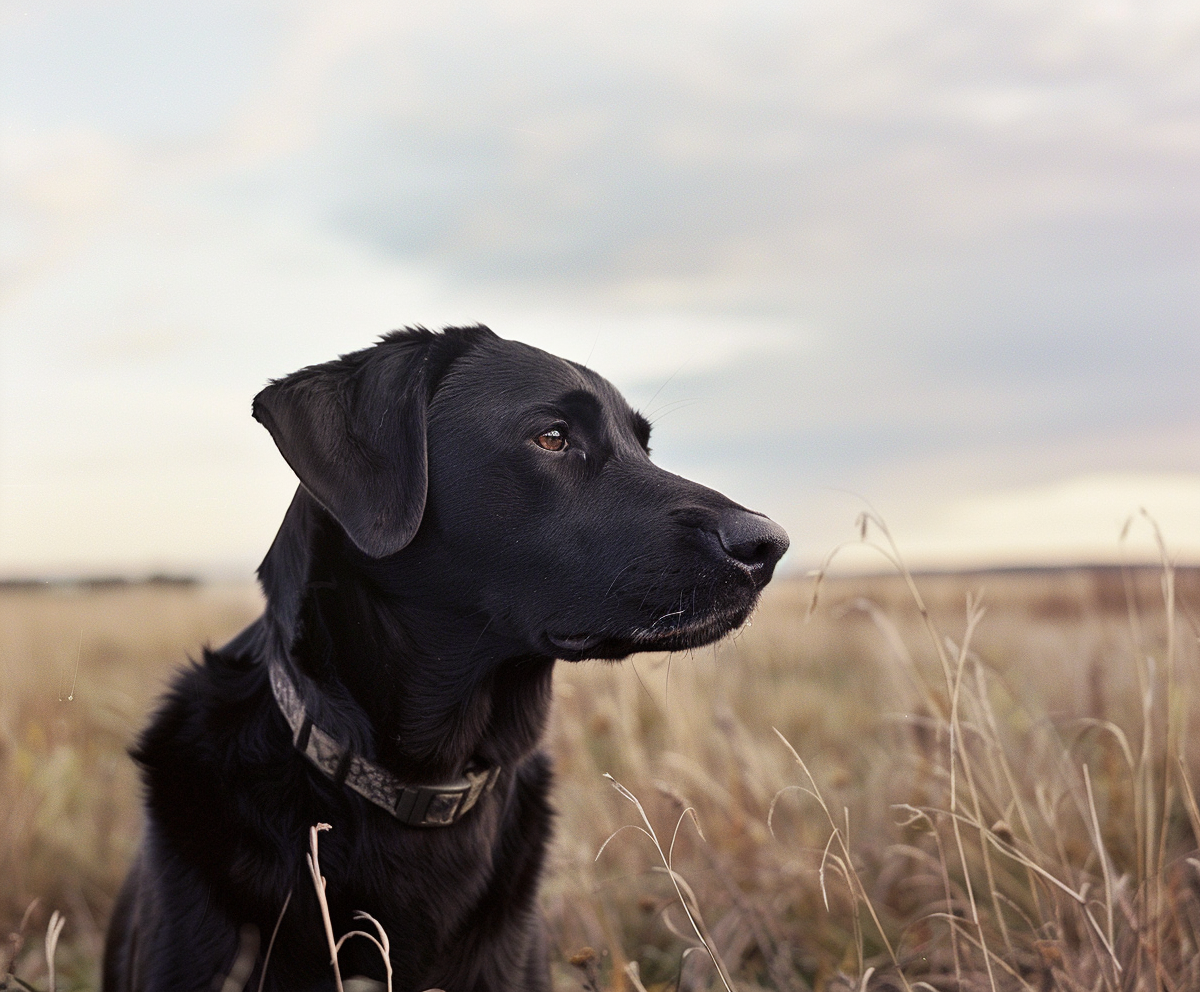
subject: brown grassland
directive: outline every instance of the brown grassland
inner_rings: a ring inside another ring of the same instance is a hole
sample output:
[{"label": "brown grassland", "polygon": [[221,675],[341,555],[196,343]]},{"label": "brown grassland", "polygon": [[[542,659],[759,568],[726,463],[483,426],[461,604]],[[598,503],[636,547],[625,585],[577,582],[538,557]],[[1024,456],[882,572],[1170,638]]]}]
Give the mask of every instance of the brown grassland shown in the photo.
[{"label": "brown grassland", "polygon": [[[918,576],[911,588],[902,576],[826,579],[810,616],[813,580],[777,580],[750,626],[713,648],[670,657],[642,656],[622,664],[559,665],[550,747],[557,766],[558,831],[542,899],[556,941],[555,980],[560,989],[809,989],[1197,990],[1200,985],[1200,818],[1195,802],[1200,746],[1196,734],[1200,571],[1138,568]],[[258,613],[259,597],[252,587],[131,586],[111,589],[0,590],[0,932],[16,931],[35,897],[12,973],[37,990],[48,985],[43,934],[54,909],[67,920],[56,954],[58,988],[95,988],[104,923],[139,832],[138,785],[125,750],[173,669],[204,643],[220,643]],[[15,942],[0,946],[0,976],[4,975]]]}]

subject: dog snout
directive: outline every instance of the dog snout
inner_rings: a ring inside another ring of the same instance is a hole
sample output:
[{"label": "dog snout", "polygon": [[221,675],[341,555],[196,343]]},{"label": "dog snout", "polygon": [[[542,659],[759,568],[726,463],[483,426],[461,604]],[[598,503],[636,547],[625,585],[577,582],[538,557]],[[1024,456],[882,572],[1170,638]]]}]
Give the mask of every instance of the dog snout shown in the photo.
[{"label": "dog snout", "polygon": [[726,510],[717,520],[717,535],[724,551],[732,558],[743,565],[769,578],[774,568],[789,547],[789,537],[784,529],[768,518],[759,514],[738,508]]}]

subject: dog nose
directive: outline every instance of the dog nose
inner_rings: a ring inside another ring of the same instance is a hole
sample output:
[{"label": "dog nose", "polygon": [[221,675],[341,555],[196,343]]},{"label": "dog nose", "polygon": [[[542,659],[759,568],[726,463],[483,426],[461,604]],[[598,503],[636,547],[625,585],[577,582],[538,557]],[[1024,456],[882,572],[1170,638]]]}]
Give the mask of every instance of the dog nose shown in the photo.
[{"label": "dog nose", "polygon": [[731,509],[722,513],[718,521],[717,532],[722,547],[732,558],[751,568],[760,569],[768,579],[775,566],[787,550],[790,543],[788,536],[784,529],[765,516],[740,509]]}]

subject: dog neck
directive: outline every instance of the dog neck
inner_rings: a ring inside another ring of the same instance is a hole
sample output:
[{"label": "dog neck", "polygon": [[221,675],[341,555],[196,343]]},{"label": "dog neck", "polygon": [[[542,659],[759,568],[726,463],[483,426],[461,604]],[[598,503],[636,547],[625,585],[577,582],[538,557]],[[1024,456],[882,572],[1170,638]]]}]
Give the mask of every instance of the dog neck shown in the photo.
[{"label": "dog neck", "polygon": [[513,767],[536,747],[548,715],[553,658],[520,652],[519,647],[488,633],[488,618],[397,566],[389,565],[385,575],[351,545],[338,525],[303,489],[299,489],[259,573],[267,601],[266,622],[267,655],[305,675],[316,697],[303,700],[315,719],[360,754],[413,783],[435,782],[459,775],[471,761]]}]

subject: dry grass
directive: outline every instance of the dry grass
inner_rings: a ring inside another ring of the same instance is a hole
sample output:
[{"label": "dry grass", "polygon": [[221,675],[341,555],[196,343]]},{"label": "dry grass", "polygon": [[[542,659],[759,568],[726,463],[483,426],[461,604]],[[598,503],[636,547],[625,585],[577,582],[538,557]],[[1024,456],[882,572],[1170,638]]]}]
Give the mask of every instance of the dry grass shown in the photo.
[{"label": "dry grass", "polygon": [[[1193,802],[1200,747],[1188,730],[1197,709],[1198,637],[1184,610],[1200,611],[1200,574],[1092,572],[1084,571],[917,578],[928,621],[900,578],[829,579],[816,612],[806,620],[812,582],[773,585],[752,626],[717,647],[689,655],[560,667],[550,745],[557,762],[558,833],[543,900],[559,948],[555,978],[561,989],[769,988],[782,990],[892,988],[1179,990],[1200,988],[1200,817]],[[137,834],[136,783],[124,749],[170,671],[188,651],[231,634],[259,608],[252,589],[127,589],[84,594],[0,593],[0,926],[14,927],[33,897],[42,899],[29,925],[40,935],[53,908],[68,918],[58,952],[58,988],[93,987],[101,928]],[[17,972],[41,988],[47,979],[41,939],[29,939]]]},{"label": "dry grass", "polygon": [[[79,590],[7,590],[0,592],[0,933],[8,933],[18,923],[31,900],[40,900],[30,925],[40,933],[54,908],[64,911],[67,921],[58,952],[59,988],[95,988],[104,924],[139,835],[139,795],[135,772],[125,752],[175,667],[206,643],[220,643],[257,614],[261,600],[252,586],[177,588],[167,586]],[[25,942],[28,973],[42,981],[45,971],[40,939]],[[8,955],[0,949],[0,975]]]}]

